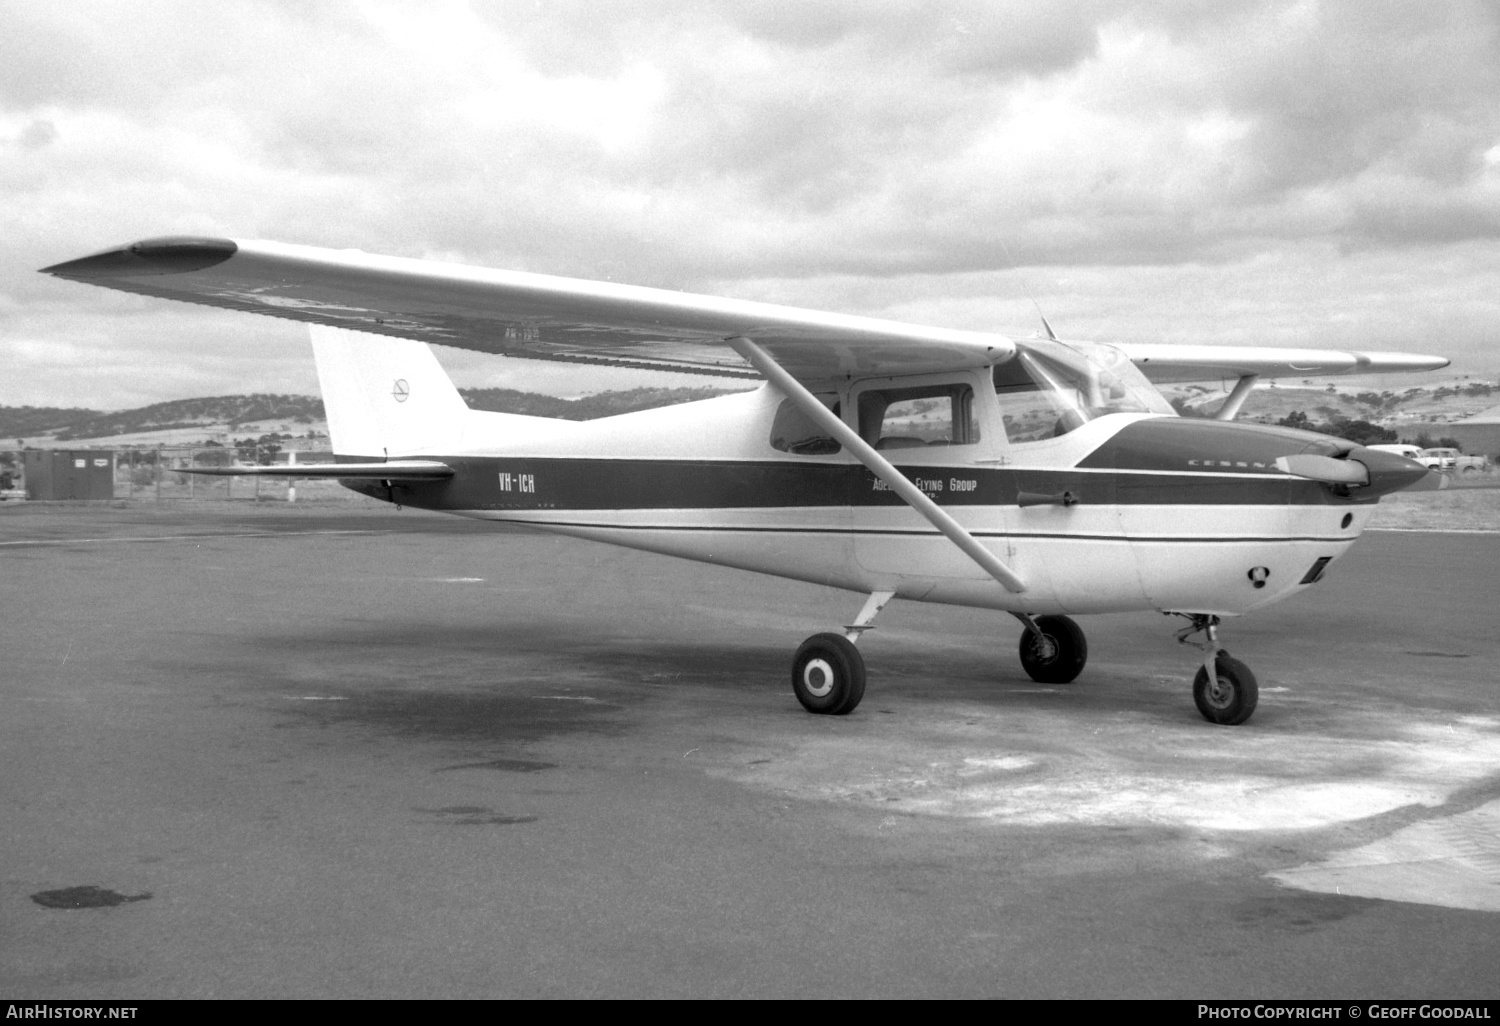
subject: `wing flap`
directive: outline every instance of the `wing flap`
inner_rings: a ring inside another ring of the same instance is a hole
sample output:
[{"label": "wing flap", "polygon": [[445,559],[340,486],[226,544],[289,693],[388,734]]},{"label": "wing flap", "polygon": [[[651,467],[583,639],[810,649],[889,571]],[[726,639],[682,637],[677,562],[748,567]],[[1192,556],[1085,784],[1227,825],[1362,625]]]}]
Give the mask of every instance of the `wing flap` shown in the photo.
[{"label": "wing flap", "polygon": [[262,241],[166,237],[137,243],[43,269],[54,276],[129,292],[407,338],[507,356],[657,362],[745,370],[745,365],[724,342],[734,336],[755,340],[800,380],[820,380],[850,375],[910,374],[981,366],[1010,357],[1015,344],[1003,335],[956,330],[651,288]]}]

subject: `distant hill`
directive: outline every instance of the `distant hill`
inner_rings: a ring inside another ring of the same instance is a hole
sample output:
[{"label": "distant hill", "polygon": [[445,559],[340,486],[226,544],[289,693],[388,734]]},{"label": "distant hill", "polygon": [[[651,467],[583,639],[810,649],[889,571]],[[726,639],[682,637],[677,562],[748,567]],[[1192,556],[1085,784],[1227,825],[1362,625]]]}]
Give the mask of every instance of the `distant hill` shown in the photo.
[{"label": "distant hill", "polygon": [[8,444],[10,440],[53,431],[84,419],[99,416],[99,411],[80,408],[34,407],[30,406],[12,407],[0,407],[0,444]]},{"label": "distant hill", "polygon": [[[19,438],[36,447],[83,439],[103,441],[121,436],[116,445],[193,444],[212,435],[292,430],[292,425],[307,425],[309,439],[326,433],[326,417],[321,398],[305,395],[251,394],[176,400],[123,411],[0,405],[0,448]],[[1366,420],[1395,430],[1403,436],[1436,424],[1456,422],[1493,406],[1500,387],[1484,381],[1449,382],[1397,392],[1362,390],[1355,381],[1334,386],[1307,382],[1254,389],[1238,419],[1272,423],[1299,411],[1315,422]],[[502,388],[460,389],[471,409],[582,421],[713,397],[738,390],[710,387],[687,388],[639,388],[570,399]],[[1185,414],[1211,415],[1223,400],[1224,390],[1207,385],[1173,385],[1163,390]]]},{"label": "distant hill", "polygon": [[[0,407],[0,446],[16,438],[33,445],[198,428],[233,433],[242,426],[271,421],[321,426],[327,417],[321,399],[311,395],[251,394],[176,400],[123,411],[101,411],[81,408],[23,407]],[[586,420],[728,394],[734,389],[704,388],[643,388],[598,394],[571,400],[508,389],[460,389],[461,394],[472,409],[576,420]]]},{"label": "distant hill", "polygon": [[275,419],[307,424],[324,419],[323,404],[319,398],[299,395],[253,394],[169,401],[135,409],[108,413],[96,413],[67,424],[53,434],[56,441],[112,436],[203,425],[226,424],[231,432],[241,424]]},{"label": "distant hill", "polygon": [[[1407,423],[1455,421],[1473,415],[1493,404],[1500,387],[1482,380],[1378,392],[1362,388],[1357,378],[1336,386],[1288,383],[1284,381],[1252,390],[1237,418],[1244,421],[1273,423],[1299,410],[1317,423],[1344,420],[1366,420],[1400,431]],[[1182,412],[1212,414],[1225,398],[1223,389],[1198,384],[1172,385],[1162,390]]]}]

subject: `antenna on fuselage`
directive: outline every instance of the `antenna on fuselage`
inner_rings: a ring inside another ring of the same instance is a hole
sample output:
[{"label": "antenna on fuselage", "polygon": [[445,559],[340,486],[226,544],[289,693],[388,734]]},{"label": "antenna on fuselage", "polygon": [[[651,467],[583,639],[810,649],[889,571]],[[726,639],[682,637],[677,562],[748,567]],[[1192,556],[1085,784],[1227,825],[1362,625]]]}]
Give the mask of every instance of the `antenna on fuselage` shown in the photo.
[{"label": "antenna on fuselage", "polygon": [[1024,293],[1035,308],[1045,333],[1044,337],[1049,340],[1058,341],[1058,339],[1028,283],[1021,273],[1018,265],[1012,256],[1004,240],[999,239],[1000,244],[1010,266],[1010,270],[1020,284]]}]

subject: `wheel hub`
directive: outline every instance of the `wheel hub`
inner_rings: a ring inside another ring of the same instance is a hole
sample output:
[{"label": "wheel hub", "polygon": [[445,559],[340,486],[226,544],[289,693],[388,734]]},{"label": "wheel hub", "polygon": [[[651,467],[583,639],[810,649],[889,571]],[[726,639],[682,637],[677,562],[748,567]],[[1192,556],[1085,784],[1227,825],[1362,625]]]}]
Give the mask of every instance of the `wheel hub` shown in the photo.
[{"label": "wheel hub", "polygon": [[1216,675],[1206,690],[1206,698],[1209,704],[1217,709],[1226,709],[1233,703],[1235,695],[1235,688],[1233,682],[1221,676]]},{"label": "wheel hub", "polygon": [[809,694],[818,698],[826,697],[833,689],[835,678],[834,670],[829,662],[820,658],[815,658],[807,662],[803,669],[802,676],[802,683]]},{"label": "wheel hub", "polygon": [[1039,634],[1034,637],[1032,644],[1032,653],[1035,660],[1040,663],[1050,663],[1057,658],[1059,649],[1056,641],[1051,635]]}]

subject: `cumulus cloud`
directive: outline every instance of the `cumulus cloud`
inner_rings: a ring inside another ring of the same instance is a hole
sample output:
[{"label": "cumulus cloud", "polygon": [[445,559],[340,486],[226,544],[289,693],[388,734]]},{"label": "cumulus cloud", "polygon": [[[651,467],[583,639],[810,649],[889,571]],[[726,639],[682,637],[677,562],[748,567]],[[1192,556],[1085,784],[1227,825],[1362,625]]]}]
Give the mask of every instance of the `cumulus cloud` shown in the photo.
[{"label": "cumulus cloud", "polygon": [[10,3],[0,46],[0,338],[13,368],[0,401],[114,404],[203,392],[312,387],[299,329],[256,318],[217,317],[46,279],[35,268],[134,238],[174,233],[259,237],[771,299],[969,327],[1031,327],[1024,278],[1062,328],[1099,337],[1352,344],[1431,349],[1433,328],[1458,317],[1438,346],[1470,370],[1493,370],[1488,343],[1500,304],[1490,298],[1500,225],[1500,19],[1484,1],[1428,5],[1360,0],[998,3],[994,2],[500,3]]}]

